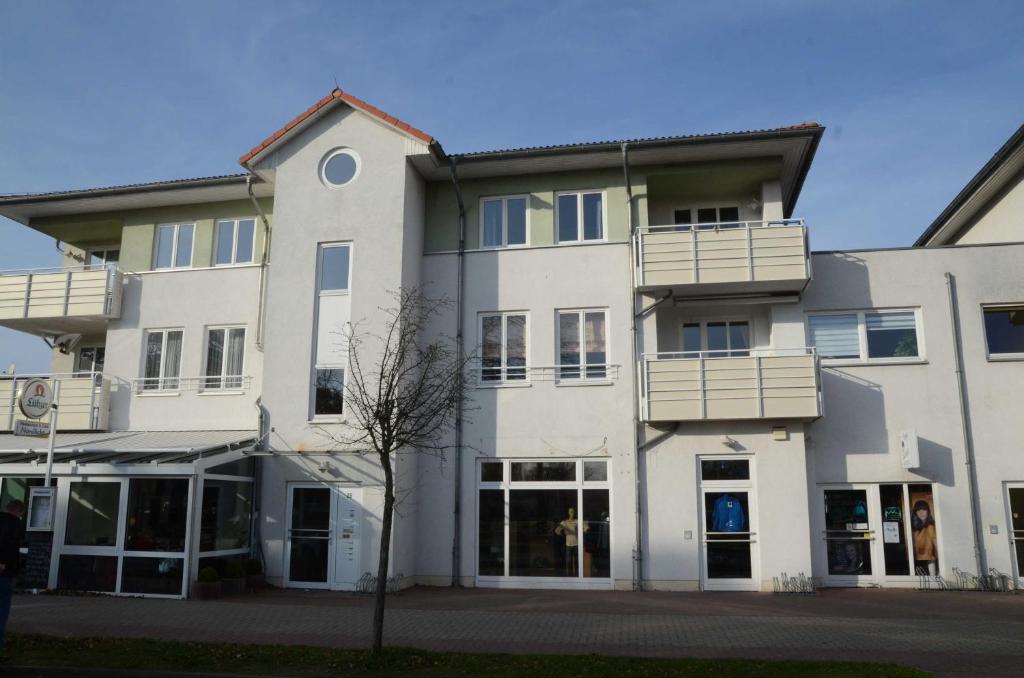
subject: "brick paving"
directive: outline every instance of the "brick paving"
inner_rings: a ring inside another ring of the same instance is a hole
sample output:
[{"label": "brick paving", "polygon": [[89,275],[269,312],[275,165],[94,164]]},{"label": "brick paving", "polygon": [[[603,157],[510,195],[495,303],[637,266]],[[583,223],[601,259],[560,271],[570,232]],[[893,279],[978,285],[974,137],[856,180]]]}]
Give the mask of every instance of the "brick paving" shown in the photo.
[{"label": "brick paving", "polygon": [[[828,590],[814,597],[784,597],[752,593],[662,593],[464,590],[414,588],[390,599],[385,632],[386,644],[435,650],[647,656],[745,657],[779,659],[836,659],[892,662],[916,666],[943,676],[1021,676],[1024,653],[1024,595],[876,590]],[[187,640],[367,647],[373,602],[367,597],[340,593],[271,591],[221,601],[187,601],[98,597],[16,596],[10,624],[11,631],[76,636],[141,637]]]}]

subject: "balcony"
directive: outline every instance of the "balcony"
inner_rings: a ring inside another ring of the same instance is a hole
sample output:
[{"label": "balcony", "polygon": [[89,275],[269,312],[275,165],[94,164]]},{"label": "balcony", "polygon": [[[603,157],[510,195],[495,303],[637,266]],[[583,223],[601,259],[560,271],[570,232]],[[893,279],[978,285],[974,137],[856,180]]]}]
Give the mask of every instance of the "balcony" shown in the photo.
[{"label": "balcony", "polygon": [[123,274],[113,265],[37,269],[0,272],[0,326],[40,335],[57,336],[65,334],[103,331],[108,320],[119,317]]},{"label": "balcony", "polygon": [[[13,432],[15,420],[24,418],[16,402],[22,387],[29,379],[45,378],[52,386],[55,380],[60,380],[58,431],[104,431],[108,428],[110,380],[98,372],[71,374],[0,375],[0,405],[3,409],[0,419],[0,432]],[[49,415],[38,421],[49,422]]]},{"label": "balcony", "polygon": [[668,287],[678,294],[794,293],[802,291],[811,277],[805,224],[801,218],[776,221],[754,221],[646,227],[638,230],[633,239],[639,262],[636,271],[636,285],[641,291]]},{"label": "balcony", "polygon": [[652,422],[771,419],[815,419],[821,415],[819,374],[817,357],[813,349],[802,348],[770,351],[745,351],[741,352],[715,351],[644,354],[641,367],[642,393],[642,414],[645,421]]}]

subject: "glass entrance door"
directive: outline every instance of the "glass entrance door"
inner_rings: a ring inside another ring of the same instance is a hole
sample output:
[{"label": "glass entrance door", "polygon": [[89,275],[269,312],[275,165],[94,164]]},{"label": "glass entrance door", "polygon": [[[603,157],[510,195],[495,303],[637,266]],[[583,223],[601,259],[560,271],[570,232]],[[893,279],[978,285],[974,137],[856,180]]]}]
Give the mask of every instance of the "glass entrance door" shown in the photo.
[{"label": "glass entrance door", "polygon": [[756,531],[756,513],[750,469],[751,459],[701,459],[701,500],[703,553],[702,586],[703,590],[759,590],[759,583]]},{"label": "glass entrance door", "polygon": [[363,511],[361,504],[361,489],[319,484],[302,484],[289,487],[290,496],[286,561],[286,585],[291,587],[354,590],[363,573],[362,560]]},{"label": "glass entrance door", "polygon": [[332,493],[330,488],[321,485],[313,486],[291,486],[290,491],[290,512],[286,559],[288,585],[309,588],[330,588],[329,578],[331,554],[331,527]]},{"label": "glass entrance door", "polygon": [[1010,518],[1010,537],[1015,567],[1015,575],[1019,584],[1024,578],[1024,485],[1008,486],[1008,498]]},{"label": "glass entrance door", "polygon": [[825,528],[824,535],[826,550],[828,578],[833,585],[855,585],[874,581],[874,564],[872,558],[872,544],[874,540],[874,530],[869,515],[869,487],[859,488],[824,489]]}]

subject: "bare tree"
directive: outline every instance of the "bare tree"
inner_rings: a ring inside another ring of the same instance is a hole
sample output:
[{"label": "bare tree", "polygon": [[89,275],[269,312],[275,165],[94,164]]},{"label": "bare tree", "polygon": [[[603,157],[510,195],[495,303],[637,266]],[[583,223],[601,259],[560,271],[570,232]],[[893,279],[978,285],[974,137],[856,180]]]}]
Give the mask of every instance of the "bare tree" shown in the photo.
[{"label": "bare tree", "polygon": [[340,333],[348,353],[349,371],[345,387],[345,402],[351,420],[343,432],[320,430],[327,436],[348,449],[377,455],[384,477],[384,501],[373,622],[373,654],[381,652],[393,515],[396,502],[394,464],[399,454],[425,454],[440,456],[452,446],[448,435],[457,424],[459,406],[465,402],[470,360],[455,339],[441,335],[430,336],[432,321],[453,305],[447,298],[429,299],[417,288],[404,288],[394,294],[395,307],[379,309],[387,320],[380,335],[361,331],[362,323],[349,323]]}]

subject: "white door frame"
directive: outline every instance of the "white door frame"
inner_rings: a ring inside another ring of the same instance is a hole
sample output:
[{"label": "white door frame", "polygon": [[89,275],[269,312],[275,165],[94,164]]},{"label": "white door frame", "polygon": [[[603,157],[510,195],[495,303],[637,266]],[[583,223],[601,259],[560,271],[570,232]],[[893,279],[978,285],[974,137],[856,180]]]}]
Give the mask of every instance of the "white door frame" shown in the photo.
[{"label": "white door frame", "polygon": [[[872,507],[878,506],[878,483],[834,483],[819,486],[817,506],[821,513],[821,530],[820,548],[824,549],[824,566],[823,581],[826,586],[845,587],[877,586],[880,582],[879,569],[878,527]],[[843,534],[833,533],[828,530],[825,497],[826,491],[863,491],[867,524],[867,530],[857,532],[844,530],[838,532],[853,534],[862,534],[860,538],[854,537],[844,539]],[[839,540],[869,541],[868,551],[871,561],[871,574],[856,575],[852,574],[829,574],[829,542]]]},{"label": "white door frame", "polygon": [[[701,589],[711,591],[759,591],[761,583],[758,536],[758,514],[755,478],[756,474],[754,457],[742,455],[707,455],[697,457],[698,509],[700,532]],[[709,578],[707,548],[709,540],[707,534],[706,493],[742,492],[747,494],[747,521],[746,540],[727,540],[732,542],[747,543],[750,549],[751,575],[750,579],[735,579]],[[743,460],[748,462],[749,480],[703,480],[701,476],[701,460]]]},{"label": "white door frame", "polygon": [[[364,526],[363,487],[345,486],[338,483],[316,482],[288,482],[286,486],[286,513],[283,573],[284,587],[297,588],[342,590],[354,590],[354,585],[349,582],[341,582],[337,580],[338,550],[341,546],[339,537],[341,529],[340,510],[340,496],[345,493],[359,508],[358,525],[355,548],[361,563],[363,544],[366,534]],[[327,553],[326,582],[311,582],[292,580],[290,571],[292,542],[291,534],[293,503],[296,489],[309,489],[322,489],[329,492],[330,501],[328,529],[322,531],[328,533],[320,538],[328,540]]]}]

